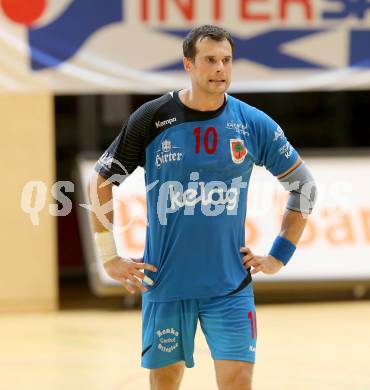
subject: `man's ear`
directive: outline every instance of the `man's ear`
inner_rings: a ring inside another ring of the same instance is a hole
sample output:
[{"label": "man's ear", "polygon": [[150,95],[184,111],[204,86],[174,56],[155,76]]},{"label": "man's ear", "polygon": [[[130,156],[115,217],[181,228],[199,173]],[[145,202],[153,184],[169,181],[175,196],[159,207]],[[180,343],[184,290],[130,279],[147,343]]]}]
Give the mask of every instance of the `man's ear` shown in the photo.
[{"label": "man's ear", "polygon": [[192,62],[189,58],[185,57],[183,57],[183,62],[184,68],[186,72],[190,72],[192,64]]}]

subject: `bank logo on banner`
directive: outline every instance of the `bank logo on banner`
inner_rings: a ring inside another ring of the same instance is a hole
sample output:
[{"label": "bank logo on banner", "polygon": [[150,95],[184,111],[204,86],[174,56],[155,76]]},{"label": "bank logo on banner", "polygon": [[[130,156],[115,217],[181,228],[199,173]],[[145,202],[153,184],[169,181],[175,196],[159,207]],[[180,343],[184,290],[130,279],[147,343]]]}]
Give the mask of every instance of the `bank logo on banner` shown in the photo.
[{"label": "bank logo on banner", "polygon": [[113,23],[124,22],[123,7],[124,9],[124,1],[120,0],[76,0],[72,1],[49,23],[45,25],[32,27],[46,11],[51,0],[28,0],[30,5],[26,8],[23,0],[4,0],[2,6],[4,11],[7,16],[16,22],[27,25],[31,25],[28,29],[28,40],[30,48],[31,62],[31,66],[33,70],[38,70],[57,66],[66,61],[79,51],[88,38],[104,27]]},{"label": "bank logo on banner", "polygon": [[[104,46],[100,41],[99,60],[111,66],[114,57],[113,53],[120,49],[122,41],[131,40],[138,28],[146,30],[162,38],[164,45],[159,45],[158,50],[164,50],[166,43],[177,39],[179,48],[191,26],[207,23],[218,24],[231,30],[235,40],[234,63],[253,64],[277,78],[276,72],[283,70],[320,71],[345,68],[370,69],[370,0],[266,0],[262,2],[255,0],[63,0],[28,0],[26,8],[23,0],[1,0],[0,5],[1,10],[6,17],[16,23],[25,25],[27,29],[27,39],[30,50],[30,68],[34,71],[57,67],[73,58],[78,53],[84,50],[84,45],[102,31],[117,25],[124,25],[128,32],[124,37],[118,32],[112,41],[112,32]],[[144,64],[144,71],[155,73],[177,72],[183,69],[180,51],[170,50],[170,55],[159,55],[147,62],[137,58],[137,64]],[[144,54],[151,45],[144,39],[134,43]],[[45,22],[43,18],[50,8],[55,8],[58,2],[59,11]],[[333,60],[327,53],[328,48],[336,50],[338,59]],[[131,58],[127,55],[127,60],[131,67],[135,69]],[[109,69],[114,74],[114,66],[126,64],[114,64]],[[109,49],[112,53],[112,59],[109,58]],[[106,48],[102,55],[102,45]]]}]

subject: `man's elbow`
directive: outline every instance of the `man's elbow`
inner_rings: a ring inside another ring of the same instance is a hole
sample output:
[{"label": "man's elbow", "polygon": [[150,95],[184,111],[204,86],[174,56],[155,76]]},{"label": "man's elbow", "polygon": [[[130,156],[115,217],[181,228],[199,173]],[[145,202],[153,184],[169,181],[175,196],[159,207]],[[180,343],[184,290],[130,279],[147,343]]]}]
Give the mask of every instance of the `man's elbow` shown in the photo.
[{"label": "man's elbow", "polygon": [[103,192],[112,191],[112,183],[111,183],[104,177],[94,170],[92,170],[89,177],[87,185],[87,189],[90,202],[91,202],[92,197],[95,193],[100,199],[100,194]]},{"label": "man's elbow", "polygon": [[312,178],[310,181],[304,184],[301,190],[301,202],[303,202],[302,208],[307,212],[305,213],[311,214],[316,204],[317,200],[318,192],[318,188],[314,179]]},{"label": "man's elbow", "polygon": [[287,204],[287,208],[294,211],[300,212],[303,214],[311,214],[317,200],[318,190],[316,183],[312,175],[304,163],[302,162],[300,165],[288,174],[279,180],[285,189],[289,191],[289,195]]}]

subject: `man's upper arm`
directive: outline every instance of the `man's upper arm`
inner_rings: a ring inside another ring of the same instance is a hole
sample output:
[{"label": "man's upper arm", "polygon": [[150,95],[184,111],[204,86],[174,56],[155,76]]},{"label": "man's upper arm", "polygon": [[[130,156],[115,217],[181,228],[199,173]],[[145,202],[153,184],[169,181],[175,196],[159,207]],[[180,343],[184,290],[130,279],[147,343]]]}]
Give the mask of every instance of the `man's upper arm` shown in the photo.
[{"label": "man's upper arm", "polygon": [[280,126],[264,113],[259,112],[258,131],[257,140],[258,138],[258,146],[256,156],[256,164],[265,166],[281,183],[290,193],[287,204],[287,209],[300,212],[308,215],[312,212],[317,196],[317,188],[314,179],[306,166],[296,151],[289,142]]},{"label": "man's upper arm", "polygon": [[267,115],[261,111],[256,110],[255,115],[255,120],[254,124],[256,133],[257,143],[257,149],[255,152],[255,164],[265,166],[274,176],[279,177],[285,175],[300,164],[301,160],[297,152],[289,142],[286,137],[281,127]]},{"label": "man's upper arm", "polygon": [[99,175],[109,180],[114,184],[118,185],[123,182],[126,176],[132,173],[140,163],[143,158],[143,127],[140,131],[140,128],[131,124],[131,116],[124,124],[119,134],[108,148],[102,155],[97,162],[94,168]]},{"label": "man's upper arm", "polygon": [[298,158],[294,164],[286,171],[276,176],[277,178],[278,179],[279,179],[285,176],[291,172],[296,168],[302,163],[302,159],[298,156]]},{"label": "man's upper arm", "polygon": [[134,112],[124,124],[119,134],[97,162],[94,169],[102,176],[107,179],[112,183],[118,185],[139,166],[145,167],[145,151],[149,133],[152,125],[153,118],[156,112],[166,101],[165,95],[160,98],[147,102]]}]

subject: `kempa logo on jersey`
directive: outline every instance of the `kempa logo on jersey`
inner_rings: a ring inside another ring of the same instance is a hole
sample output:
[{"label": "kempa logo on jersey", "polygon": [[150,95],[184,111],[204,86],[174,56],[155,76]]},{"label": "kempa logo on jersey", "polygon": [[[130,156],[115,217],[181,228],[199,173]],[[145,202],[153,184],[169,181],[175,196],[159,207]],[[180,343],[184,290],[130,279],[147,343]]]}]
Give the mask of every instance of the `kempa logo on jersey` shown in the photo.
[{"label": "kempa logo on jersey", "polygon": [[173,118],[171,118],[167,120],[161,121],[156,121],[155,124],[157,129],[167,125],[173,125],[171,124],[177,121],[177,118],[175,117]]},{"label": "kempa logo on jersey", "polygon": [[178,343],[177,338],[179,335],[179,331],[173,328],[169,329],[164,329],[156,331],[156,335],[158,336],[159,340],[159,342],[157,348],[162,351],[168,353],[170,353],[177,348],[178,348]]},{"label": "kempa logo on jersey", "polygon": [[167,140],[162,141],[161,145],[161,149],[156,152],[155,161],[157,168],[159,168],[164,164],[171,162],[181,161],[183,157],[183,153],[175,150],[178,149],[182,149],[179,147],[172,146],[172,145],[171,141],[166,139]]}]

